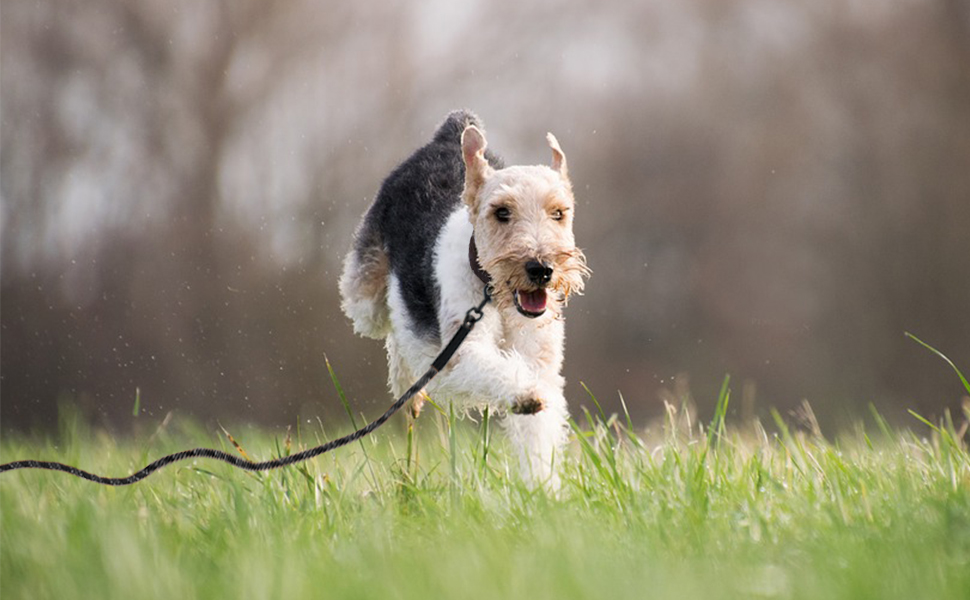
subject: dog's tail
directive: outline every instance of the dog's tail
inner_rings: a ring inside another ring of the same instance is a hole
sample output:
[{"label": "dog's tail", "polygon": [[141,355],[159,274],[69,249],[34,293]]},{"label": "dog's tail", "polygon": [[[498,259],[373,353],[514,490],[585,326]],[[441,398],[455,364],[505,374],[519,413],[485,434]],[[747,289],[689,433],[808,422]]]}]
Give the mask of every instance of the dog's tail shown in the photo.
[{"label": "dog's tail", "polygon": [[[437,129],[433,139],[435,143],[453,144],[460,148],[462,134],[467,127],[473,125],[485,134],[484,122],[472,111],[465,109],[459,109],[451,112]],[[493,168],[500,169],[504,167],[504,160],[490,149],[486,149],[485,158]]]},{"label": "dog's tail", "polygon": [[434,135],[435,142],[456,142],[460,144],[462,132],[469,126],[473,125],[484,132],[484,125],[481,119],[475,114],[469,110],[465,109],[460,109],[449,113],[445,120],[439,127]]}]

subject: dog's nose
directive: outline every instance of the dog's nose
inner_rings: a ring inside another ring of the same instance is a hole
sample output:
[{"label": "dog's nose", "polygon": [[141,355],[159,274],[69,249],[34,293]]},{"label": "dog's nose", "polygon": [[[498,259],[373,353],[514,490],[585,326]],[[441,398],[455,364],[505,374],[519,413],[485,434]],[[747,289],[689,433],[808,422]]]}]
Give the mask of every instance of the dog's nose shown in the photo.
[{"label": "dog's nose", "polygon": [[540,286],[544,286],[550,282],[554,269],[547,264],[535,260],[531,260],[525,264],[525,270],[530,281],[535,284]]}]

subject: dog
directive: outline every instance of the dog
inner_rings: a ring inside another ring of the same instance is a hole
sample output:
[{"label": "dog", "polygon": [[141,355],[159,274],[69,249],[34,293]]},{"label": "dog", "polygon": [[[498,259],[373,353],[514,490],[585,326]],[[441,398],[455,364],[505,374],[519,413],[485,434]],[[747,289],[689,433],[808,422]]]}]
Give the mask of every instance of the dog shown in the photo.
[{"label": "dog", "polygon": [[564,348],[563,310],[571,294],[580,294],[590,273],[584,255],[574,242],[575,202],[564,153],[554,135],[546,134],[552,153],[551,166],[504,166],[502,160],[488,149],[482,121],[473,113],[463,110],[450,113],[428,144],[416,151],[387,177],[358,227],[340,279],[341,306],[359,335],[385,340],[389,366],[389,387],[398,397],[423,373],[462,323],[468,309],[481,303],[484,287],[489,285],[492,301],[484,310],[484,316],[443,371],[423,392],[466,408],[489,406],[505,414],[504,426],[516,451],[524,479],[530,484],[559,488],[558,466],[567,437],[568,412],[561,372]]}]

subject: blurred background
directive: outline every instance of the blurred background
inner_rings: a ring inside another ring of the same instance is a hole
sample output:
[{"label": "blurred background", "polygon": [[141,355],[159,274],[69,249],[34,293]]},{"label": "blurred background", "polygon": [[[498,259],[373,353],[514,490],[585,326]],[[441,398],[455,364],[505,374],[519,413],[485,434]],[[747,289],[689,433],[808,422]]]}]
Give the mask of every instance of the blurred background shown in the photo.
[{"label": "blurred background", "polygon": [[908,408],[932,418],[959,408],[965,393],[950,367],[902,334],[910,330],[970,372],[970,7],[966,0],[730,0],[408,2],[4,0],[0,19],[2,276],[0,282],[0,428],[7,432],[56,426],[59,403],[74,403],[91,422],[120,432],[130,427],[136,395],[145,420],[159,421],[171,412],[208,422],[241,420],[281,426],[305,419],[344,417],[324,363],[328,357],[357,411],[376,416],[389,404],[383,347],[355,336],[339,308],[337,278],[356,223],[388,171],[424,142],[450,109],[470,107],[486,121],[490,146],[512,163],[547,163],[546,131],[555,132],[566,151],[578,201],[577,236],[594,272],[585,294],[569,305],[566,374],[574,415],[588,400],[583,381],[609,410],[620,410],[620,393],[639,424],[663,414],[663,400],[691,399],[708,419],[724,374],[732,375],[733,414],[791,410],[807,399],[828,432],[866,414],[870,403],[891,419],[904,420]]}]

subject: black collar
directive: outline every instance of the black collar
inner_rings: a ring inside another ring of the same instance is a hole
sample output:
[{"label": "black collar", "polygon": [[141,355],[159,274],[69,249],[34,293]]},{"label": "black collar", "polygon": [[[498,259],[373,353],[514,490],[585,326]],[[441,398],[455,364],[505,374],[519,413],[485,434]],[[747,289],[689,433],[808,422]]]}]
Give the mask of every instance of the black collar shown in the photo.
[{"label": "black collar", "polygon": [[481,266],[474,237],[473,235],[470,239],[468,252],[470,268],[477,277],[486,285],[490,284],[491,280],[490,276]]}]

